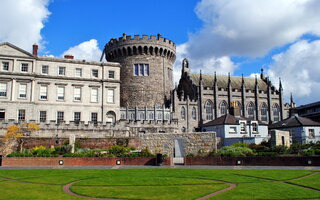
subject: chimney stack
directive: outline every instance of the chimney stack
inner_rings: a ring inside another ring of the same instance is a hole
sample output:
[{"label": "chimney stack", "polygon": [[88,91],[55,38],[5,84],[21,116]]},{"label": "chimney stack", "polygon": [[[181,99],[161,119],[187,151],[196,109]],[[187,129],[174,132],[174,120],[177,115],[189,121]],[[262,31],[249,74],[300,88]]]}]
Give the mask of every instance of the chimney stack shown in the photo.
[{"label": "chimney stack", "polygon": [[33,44],[33,53],[32,53],[34,56],[38,56],[38,46],[35,42],[35,44]]},{"label": "chimney stack", "polygon": [[64,58],[67,59],[74,59],[74,56],[72,55],[64,55]]}]

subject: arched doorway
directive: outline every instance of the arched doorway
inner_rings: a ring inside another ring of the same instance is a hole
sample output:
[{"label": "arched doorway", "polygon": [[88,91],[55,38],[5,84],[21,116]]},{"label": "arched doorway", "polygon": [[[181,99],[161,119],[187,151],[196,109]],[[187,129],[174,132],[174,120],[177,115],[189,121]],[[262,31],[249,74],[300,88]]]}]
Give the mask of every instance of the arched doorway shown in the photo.
[{"label": "arched doorway", "polygon": [[116,119],[116,115],[115,112],[111,111],[108,111],[106,115],[106,122],[113,123],[111,124],[115,123]]}]

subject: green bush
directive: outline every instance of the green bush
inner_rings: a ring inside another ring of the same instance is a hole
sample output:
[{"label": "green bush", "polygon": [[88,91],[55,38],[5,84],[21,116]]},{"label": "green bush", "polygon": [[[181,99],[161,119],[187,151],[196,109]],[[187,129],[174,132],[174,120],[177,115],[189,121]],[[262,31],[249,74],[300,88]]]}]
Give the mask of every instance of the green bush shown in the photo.
[{"label": "green bush", "polygon": [[247,147],[235,146],[226,146],[218,150],[217,155],[224,156],[253,156],[254,154],[253,150]]},{"label": "green bush", "polygon": [[239,147],[244,147],[249,148],[249,144],[238,142],[233,144],[230,146]]}]

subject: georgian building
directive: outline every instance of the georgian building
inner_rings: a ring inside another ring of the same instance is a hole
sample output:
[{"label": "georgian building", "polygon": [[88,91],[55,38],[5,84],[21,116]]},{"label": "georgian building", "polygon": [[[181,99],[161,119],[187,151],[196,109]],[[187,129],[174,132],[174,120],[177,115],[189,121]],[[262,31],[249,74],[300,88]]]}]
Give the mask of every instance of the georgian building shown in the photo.
[{"label": "georgian building", "polygon": [[116,63],[93,62],[84,60],[75,60],[72,55],[61,58],[43,57],[37,56],[37,45],[33,45],[33,54],[32,54],[9,43],[0,43],[0,120],[11,120],[26,121],[33,120],[36,122],[48,122],[52,121],[59,122],[86,122],[90,121],[95,122],[114,122],[119,118],[120,112],[120,64]]}]

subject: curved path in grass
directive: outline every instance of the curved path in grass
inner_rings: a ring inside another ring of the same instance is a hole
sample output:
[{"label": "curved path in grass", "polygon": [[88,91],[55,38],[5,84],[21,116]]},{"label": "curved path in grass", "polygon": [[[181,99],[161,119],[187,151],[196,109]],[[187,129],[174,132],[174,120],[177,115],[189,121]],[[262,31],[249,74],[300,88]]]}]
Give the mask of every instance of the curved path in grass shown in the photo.
[{"label": "curved path in grass", "polygon": [[[0,177],[0,179],[7,180],[5,181],[10,181],[22,183],[32,184],[49,185],[59,185],[63,186],[63,191],[68,194],[73,196],[81,198],[93,199],[97,199],[116,200],[126,200],[128,199],[112,198],[103,198],[87,196],[78,194],[73,192],[70,188],[75,184],[81,181],[82,180],[77,180],[69,183],[65,185],[60,184],[42,183],[36,182],[32,182],[15,179],[8,178],[4,177]],[[199,198],[196,200],[204,200],[217,195],[224,192],[228,191],[236,187],[236,184],[223,181],[222,180],[210,179],[210,180],[219,182],[225,184],[229,185],[229,187],[215,192]]]}]

